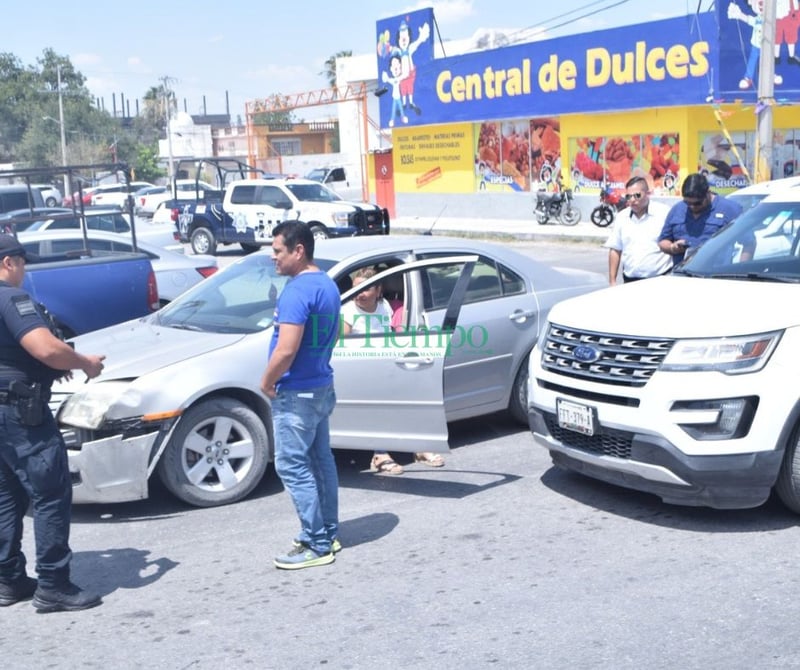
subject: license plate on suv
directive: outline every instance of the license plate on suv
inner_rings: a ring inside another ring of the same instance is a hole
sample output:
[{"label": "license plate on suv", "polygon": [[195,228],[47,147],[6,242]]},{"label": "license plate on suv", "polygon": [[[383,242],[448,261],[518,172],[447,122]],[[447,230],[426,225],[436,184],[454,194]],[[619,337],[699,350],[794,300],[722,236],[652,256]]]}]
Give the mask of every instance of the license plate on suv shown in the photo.
[{"label": "license plate on suv", "polygon": [[556,398],[557,419],[559,427],[589,436],[594,435],[596,422],[595,419],[595,411],[593,407],[588,406],[561,398]]}]

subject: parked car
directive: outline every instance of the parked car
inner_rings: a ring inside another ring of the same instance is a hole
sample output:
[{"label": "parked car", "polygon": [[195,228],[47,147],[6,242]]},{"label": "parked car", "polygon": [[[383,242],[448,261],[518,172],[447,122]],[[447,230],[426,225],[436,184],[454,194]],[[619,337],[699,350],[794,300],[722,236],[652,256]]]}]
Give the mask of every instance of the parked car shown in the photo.
[{"label": "parked car", "polygon": [[44,202],[41,193],[38,189],[32,188],[29,190],[27,184],[8,184],[6,185],[0,185],[0,213],[3,213],[26,208],[39,207],[44,207]]},{"label": "parked car", "polygon": [[[277,299],[288,278],[277,274],[269,249],[243,257],[179,297],[152,316],[75,339],[77,350],[102,352],[108,356],[103,374],[94,380],[59,381],[53,389],[52,405],[67,443],[75,502],[117,502],[148,497],[148,477],[154,471],[175,496],[195,506],[213,506],[240,500],[256,486],[273,456],[268,399],[259,390]],[[405,331],[341,337],[333,358],[338,402],[331,421],[333,447],[401,451],[447,451],[447,421],[509,409],[518,420],[527,419],[527,359],[545,316],[556,301],[607,285],[604,275],[553,268],[503,246],[477,241],[442,237],[412,236],[319,241],[314,261],[338,283],[345,302],[372,283],[382,282],[386,296],[400,303]],[[362,267],[376,267],[380,274],[350,290],[352,275]],[[458,319],[452,338],[445,332]],[[469,269],[469,284],[458,280]]]},{"label": "parked car", "polygon": [[46,207],[57,207],[62,205],[63,201],[63,197],[59,189],[50,184],[31,184],[31,188],[35,188],[41,192],[44,202]]},{"label": "parked car", "polygon": [[31,222],[42,219],[49,218],[55,215],[68,215],[72,213],[71,209],[60,207],[33,207],[14,210],[0,214],[0,231],[7,233],[13,233],[18,230],[22,230],[28,226]]},{"label": "parked car", "polygon": [[76,191],[69,195],[65,195],[61,204],[66,207],[80,207],[81,199],[84,206],[91,206],[91,197],[97,187],[95,186],[87,186],[80,191]]},{"label": "parked car", "polygon": [[[168,303],[189,288],[215,273],[218,269],[217,258],[209,256],[188,255],[160,247],[137,239],[137,250],[144,253],[149,257],[157,282],[159,300],[162,306]],[[20,232],[17,236],[26,250],[42,258],[65,255],[78,256],[86,247],[93,252],[130,252],[134,250],[130,235],[121,235],[98,230],[90,230],[84,243],[82,231],[74,229],[55,229],[57,230]]]},{"label": "parked car", "polygon": [[141,188],[155,186],[149,182],[137,181],[131,181],[129,185],[124,182],[99,185],[91,195],[91,204],[95,206],[103,205],[110,206],[126,207],[128,197]]},{"label": "parked car", "polygon": [[[167,186],[147,186],[139,189],[133,194],[134,198],[134,211],[137,216],[147,214],[147,212],[143,210],[149,196],[155,196],[161,194],[168,194]],[[154,204],[157,201],[153,200]]]},{"label": "parked car", "polygon": [[739,203],[745,211],[756,205],[767,196],[778,191],[788,188],[800,187],[800,176],[794,176],[757,183],[737,190],[725,196],[727,198]]},{"label": "parked car", "polygon": [[[141,194],[137,192],[135,208],[138,215],[145,216],[152,216],[160,204],[169,200],[172,198],[172,193],[169,187],[166,186],[162,187],[156,187],[148,193]],[[176,190],[179,198],[187,201],[193,198],[198,198],[202,199],[206,190],[216,191],[214,186],[205,182],[197,182],[191,179],[177,179],[175,185]]]},{"label": "parked car", "polygon": [[[123,234],[130,240],[131,226],[128,214],[116,207],[89,207],[84,210],[87,229]],[[64,209],[60,212],[47,217],[16,224],[18,231],[40,231],[80,229],[81,215],[70,209]],[[148,242],[156,246],[175,249],[182,247],[175,237],[176,233],[173,226],[166,226],[151,224],[140,220],[136,226],[137,240]]]}]

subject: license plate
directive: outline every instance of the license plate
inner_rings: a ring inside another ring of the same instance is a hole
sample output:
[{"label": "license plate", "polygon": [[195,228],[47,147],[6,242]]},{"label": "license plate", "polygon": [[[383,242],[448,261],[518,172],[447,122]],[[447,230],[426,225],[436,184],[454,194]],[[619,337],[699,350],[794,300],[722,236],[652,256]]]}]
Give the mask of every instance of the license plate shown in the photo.
[{"label": "license plate", "polygon": [[560,398],[556,398],[557,417],[559,427],[589,436],[594,435],[595,429],[595,413],[592,407]]}]

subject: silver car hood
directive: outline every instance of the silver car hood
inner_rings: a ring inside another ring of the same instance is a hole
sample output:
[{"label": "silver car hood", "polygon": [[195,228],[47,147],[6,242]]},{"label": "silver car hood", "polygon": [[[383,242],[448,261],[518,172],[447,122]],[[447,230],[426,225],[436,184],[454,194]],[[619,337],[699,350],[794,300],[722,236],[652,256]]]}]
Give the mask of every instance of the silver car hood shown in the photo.
[{"label": "silver car hood", "polygon": [[[161,368],[229,346],[241,340],[246,335],[202,332],[159,326],[152,316],[142,319],[127,322],[89,333],[74,338],[75,349],[80,353],[106,355],[104,371],[97,381],[107,381],[117,379],[132,379]],[[73,381],[83,382],[83,375],[78,371]]]}]

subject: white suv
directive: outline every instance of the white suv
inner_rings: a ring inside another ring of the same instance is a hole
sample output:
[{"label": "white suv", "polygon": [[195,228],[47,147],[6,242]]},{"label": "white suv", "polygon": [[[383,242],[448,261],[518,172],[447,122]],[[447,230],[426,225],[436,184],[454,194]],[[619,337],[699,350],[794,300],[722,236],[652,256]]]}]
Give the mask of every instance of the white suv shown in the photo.
[{"label": "white suv", "polygon": [[96,205],[126,207],[128,197],[133,195],[134,192],[141,188],[154,185],[148,182],[138,181],[131,181],[129,191],[127,183],[116,183],[99,185],[93,193],[91,203],[92,205]]},{"label": "white suv", "polygon": [[[670,275],[612,287],[554,305],[529,361],[529,420],[535,441],[549,450],[555,465],[625,487],[654,493],[670,503],[727,508],[755,507],[766,501],[773,487],[787,507],[800,514],[800,238],[800,187],[770,194],[709,240]],[[740,254],[743,244],[754,249],[752,256]]]}]

